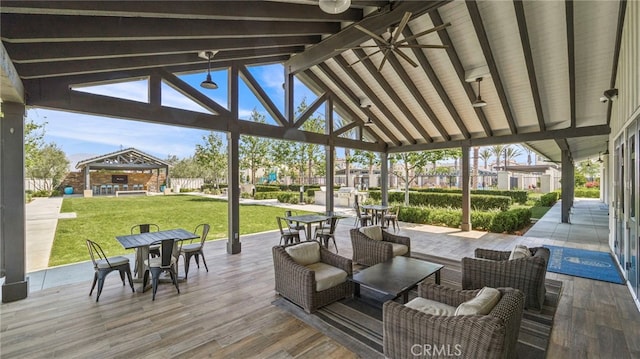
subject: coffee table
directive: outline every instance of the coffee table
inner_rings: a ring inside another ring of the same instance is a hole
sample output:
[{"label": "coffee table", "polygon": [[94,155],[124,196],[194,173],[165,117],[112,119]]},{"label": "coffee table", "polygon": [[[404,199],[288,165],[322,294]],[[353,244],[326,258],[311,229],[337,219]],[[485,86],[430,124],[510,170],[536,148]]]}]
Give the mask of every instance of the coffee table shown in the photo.
[{"label": "coffee table", "polygon": [[354,293],[355,297],[360,297],[360,287],[361,285],[382,293],[390,299],[394,299],[402,295],[403,303],[408,302],[408,291],[416,287],[418,283],[435,273],[435,278],[436,284],[440,284],[440,270],[445,266],[422,260],[402,256],[398,256],[389,260],[364,269],[353,275],[350,280],[354,283]]}]

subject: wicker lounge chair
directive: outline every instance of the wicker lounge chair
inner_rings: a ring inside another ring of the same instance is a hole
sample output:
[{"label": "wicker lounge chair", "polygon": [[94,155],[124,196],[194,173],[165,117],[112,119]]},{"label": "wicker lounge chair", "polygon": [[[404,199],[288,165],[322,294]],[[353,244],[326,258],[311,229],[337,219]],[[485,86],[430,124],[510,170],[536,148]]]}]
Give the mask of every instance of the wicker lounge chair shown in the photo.
[{"label": "wicker lounge chair", "polygon": [[410,257],[410,239],[409,237],[392,234],[386,231],[382,230],[382,241],[372,239],[364,234],[358,228],[349,230],[353,249],[353,262],[367,266],[371,266],[388,260],[394,257],[394,244],[406,245],[407,249],[406,253],[402,254],[403,256]]},{"label": "wicker lounge chair", "polygon": [[[478,358],[499,358],[504,359],[516,357],[516,348],[523,308],[523,294],[518,290],[510,288],[498,288],[501,294],[500,300],[487,315],[462,315],[452,316],[428,314],[393,301],[385,302],[383,306],[383,344],[385,357],[397,359],[423,357],[431,356],[426,350],[437,350],[443,353],[450,353],[452,357],[480,359]],[[462,303],[475,297],[480,290],[458,290],[430,283],[420,283],[418,290],[420,297],[456,307]]]},{"label": "wicker lounge chair", "polygon": [[550,253],[548,248],[540,247],[528,248],[532,255],[531,257],[509,260],[510,251],[498,251],[479,248],[475,250],[475,257],[480,259],[464,257],[462,261],[462,289],[478,289],[485,286],[494,287],[511,287],[521,290],[525,296],[525,308],[530,309],[541,310],[545,297],[545,279]]},{"label": "wicker lounge chair", "polygon": [[[275,292],[300,306],[307,312],[311,313],[323,306],[353,295],[353,283],[346,278],[352,276],[352,261],[331,252],[314,240],[285,246],[275,246],[272,250],[275,274]],[[347,272],[346,273],[345,280],[329,288],[318,290],[318,280],[315,269],[325,265]],[[287,252],[287,248],[296,246],[308,246],[319,251],[319,262],[311,263],[305,265],[299,263]]]}]

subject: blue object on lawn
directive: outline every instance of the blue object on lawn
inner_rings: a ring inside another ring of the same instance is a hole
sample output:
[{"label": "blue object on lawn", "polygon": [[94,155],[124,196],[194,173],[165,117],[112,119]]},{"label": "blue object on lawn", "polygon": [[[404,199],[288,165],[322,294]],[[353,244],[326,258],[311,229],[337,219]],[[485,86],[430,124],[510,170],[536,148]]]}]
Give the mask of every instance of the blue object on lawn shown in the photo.
[{"label": "blue object on lawn", "polygon": [[74,193],[74,191],[73,187],[69,186],[68,186],[64,188],[64,194],[69,195]]},{"label": "blue object on lawn", "polygon": [[550,256],[547,270],[551,272],[604,281],[619,284],[625,283],[611,254],[607,252],[603,252],[556,246],[547,245],[543,246],[550,249]]}]

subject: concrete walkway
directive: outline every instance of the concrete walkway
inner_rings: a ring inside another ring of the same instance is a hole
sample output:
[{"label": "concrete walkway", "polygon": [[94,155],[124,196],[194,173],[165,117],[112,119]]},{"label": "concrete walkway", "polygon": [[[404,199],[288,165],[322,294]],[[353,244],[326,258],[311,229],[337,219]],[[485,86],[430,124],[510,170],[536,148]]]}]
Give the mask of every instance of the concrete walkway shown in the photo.
[{"label": "concrete walkway", "polygon": [[60,217],[60,210],[62,205],[63,197],[52,197],[48,198],[36,198],[25,206],[26,214],[26,271],[31,272],[48,268],[48,263],[56,230],[58,218]]}]

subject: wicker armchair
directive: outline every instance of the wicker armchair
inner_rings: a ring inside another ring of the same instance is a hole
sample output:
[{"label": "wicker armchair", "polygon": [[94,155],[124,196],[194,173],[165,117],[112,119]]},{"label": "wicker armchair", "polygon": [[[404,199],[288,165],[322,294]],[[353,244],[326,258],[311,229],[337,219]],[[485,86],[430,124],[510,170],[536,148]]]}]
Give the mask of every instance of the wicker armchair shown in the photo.
[{"label": "wicker armchair", "polygon": [[[427,356],[427,350],[438,350],[444,353],[449,353],[461,358],[515,358],[517,342],[523,308],[523,294],[518,290],[510,288],[498,288],[502,295],[499,301],[488,315],[467,315],[449,316],[431,315],[408,307],[393,301],[386,301],[383,306],[383,343],[385,356],[393,359],[414,358],[422,355]],[[452,306],[456,306],[475,297],[479,290],[458,290],[430,283],[421,283],[418,288],[419,296]]]},{"label": "wicker armchair", "polygon": [[409,237],[392,234],[383,230],[382,232],[383,240],[381,241],[374,240],[368,237],[357,229],[350,229],[351,240],[353,249],[353,262],[367,266],[371,266],[388,260],[394,257],[392,243],[402,244],[407,246],[407,252],[402,256],[410,257],[410,239]]},{"label": "wicker armchair", "polygon": [[499,251],[484,249],[475,249],[475,255],[476,259],[467,257],[462,259],[462,289],[478,289],[485,286],[492,287],[511,287],[521,290],[525,296],[525,308],[529,309],[540,310],[545,298],[545,279],[550,253],[548,248],[541,247],[529,248],[533,256],[509,261],[510,251]]},{"label": "wicker armchair", "polygon": [[[285,248],[292,246],[304,244],[310,242],[304,242],[283,246],[276,246],[272,248],[275,274],[275,291],[280,295],[288,299],[303,308],[306,312],[311,313],[321,307],[343,298],[353,296],[353,284],[350,280],[346,280],[342,283],[321,291],[317,291],[316,275],[315,271],[303,265],[297,263],[287,252]],[[347,273],[347,277],[351,277],[353,273],[352,263],[351,259],[340,256],[319,245],[320,257],[320,261],[334,267],[341,269]]]}]

